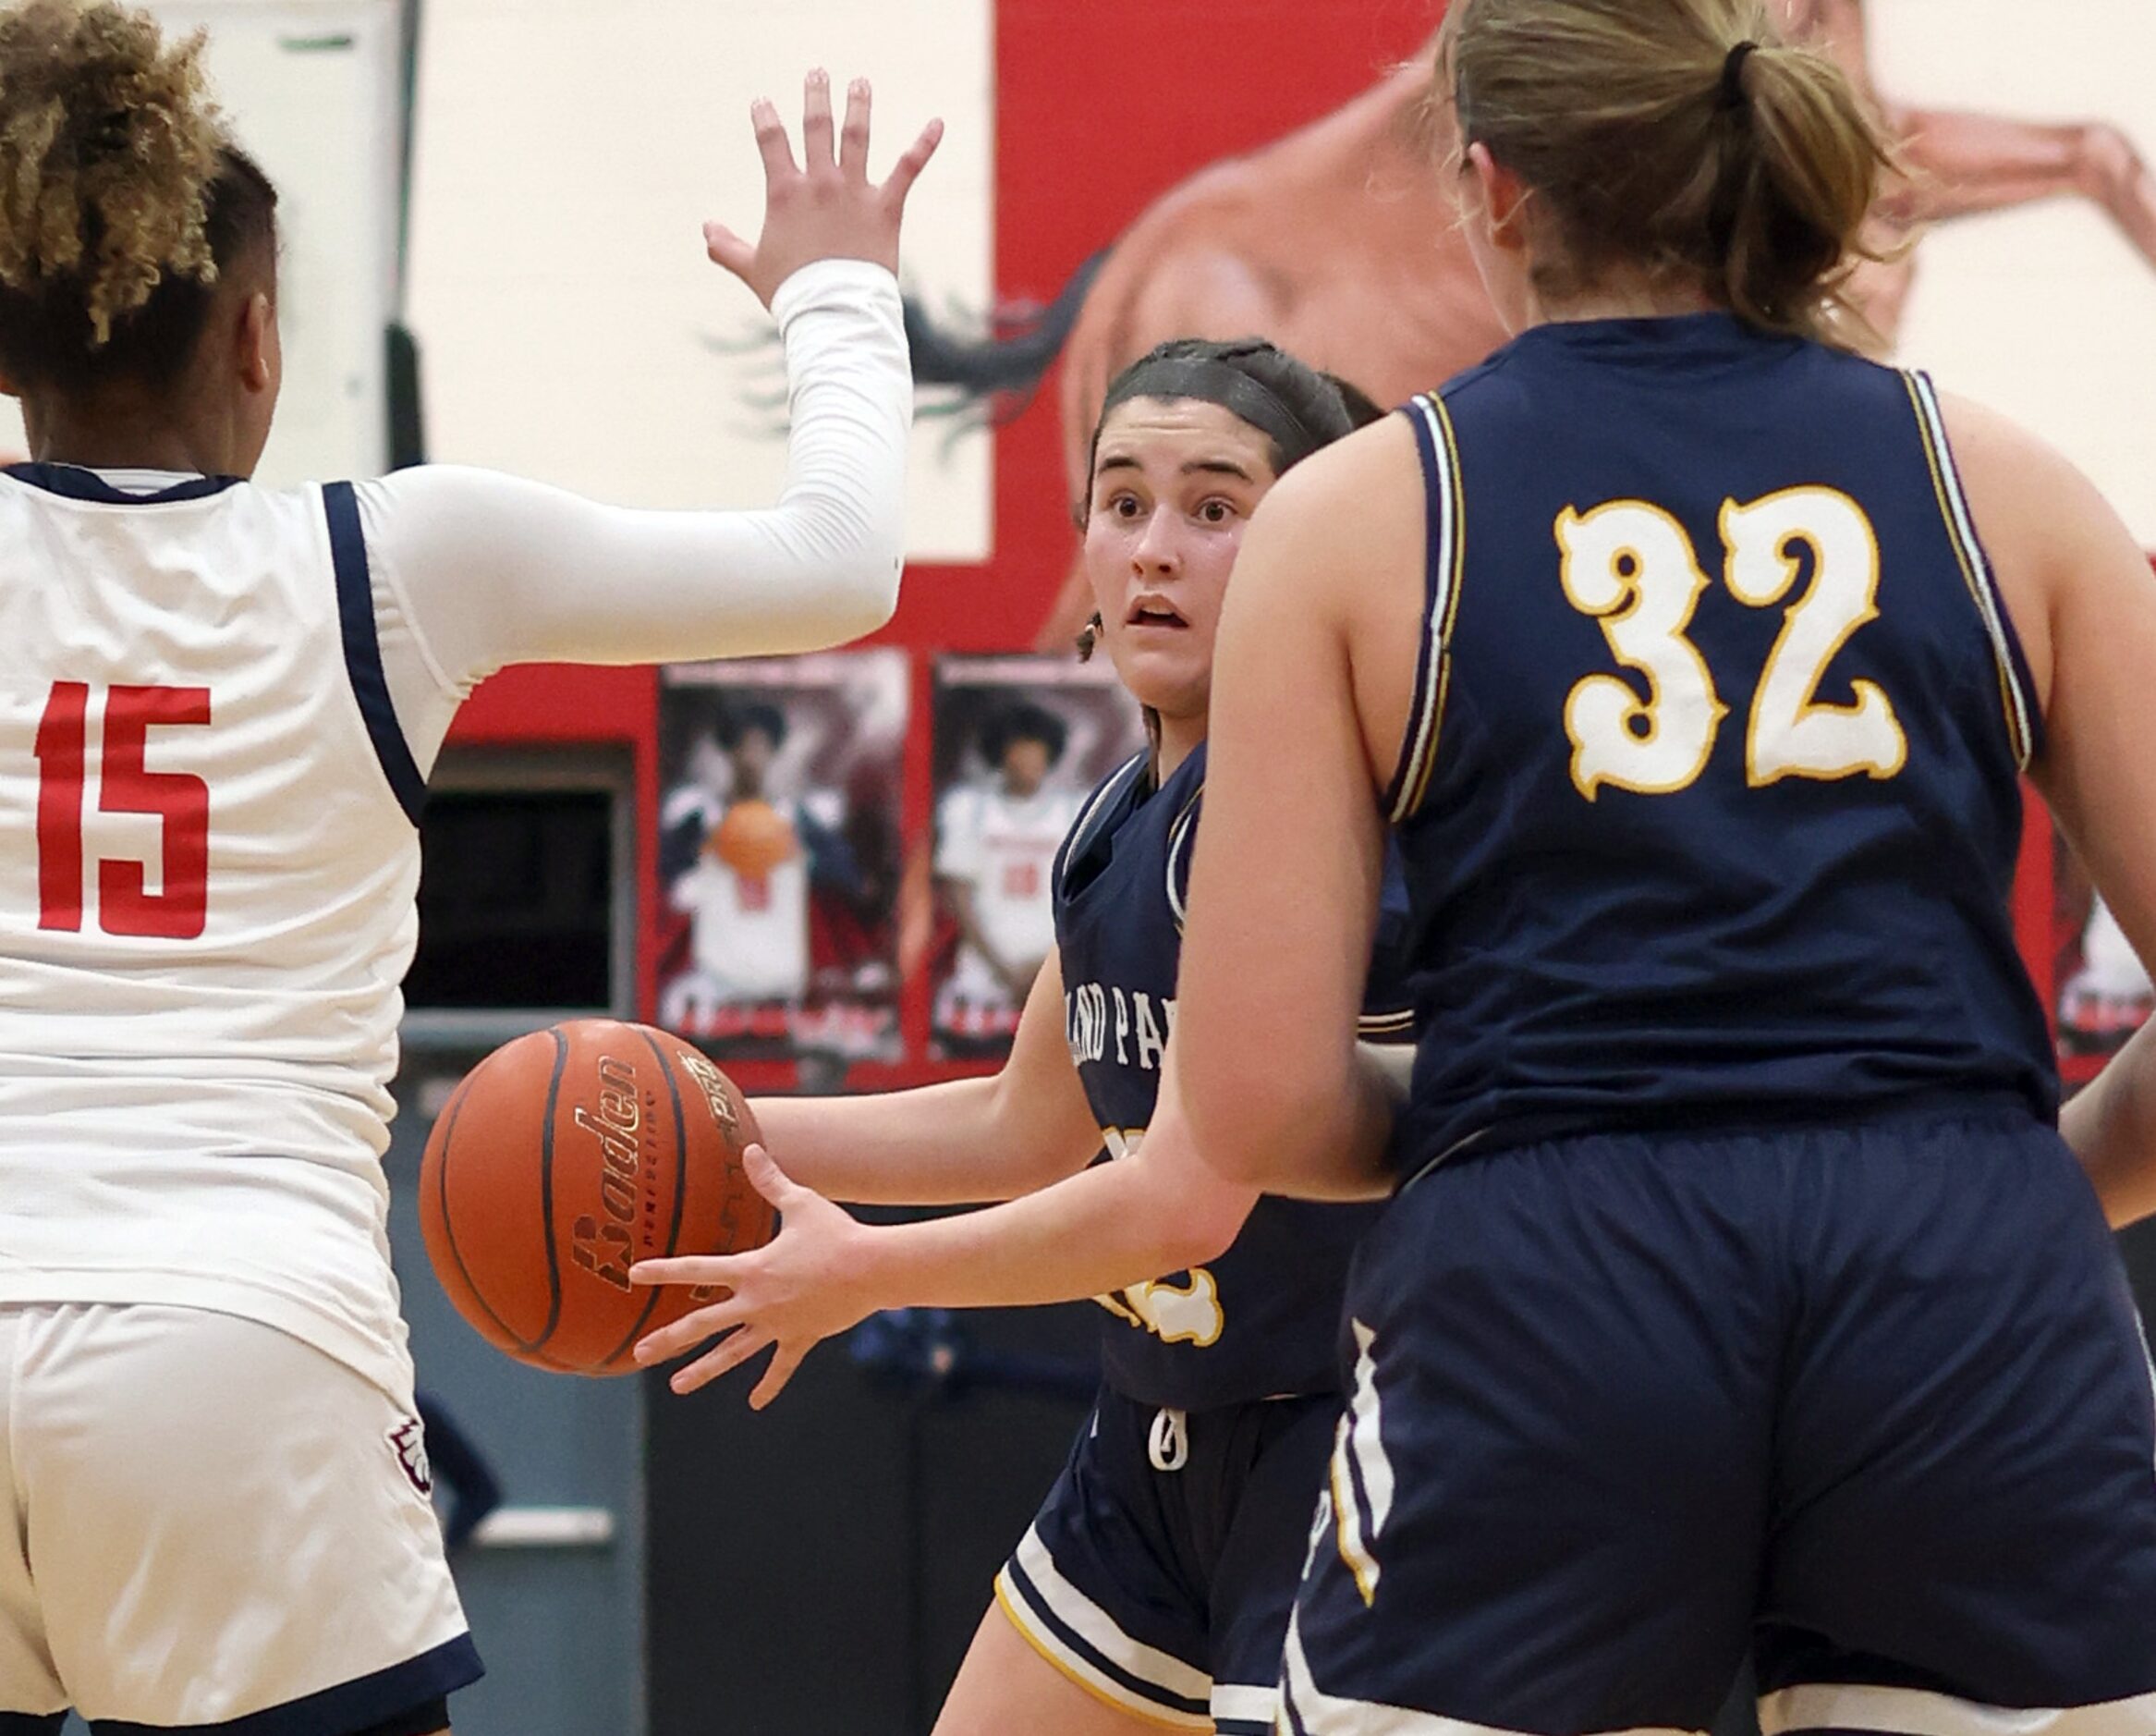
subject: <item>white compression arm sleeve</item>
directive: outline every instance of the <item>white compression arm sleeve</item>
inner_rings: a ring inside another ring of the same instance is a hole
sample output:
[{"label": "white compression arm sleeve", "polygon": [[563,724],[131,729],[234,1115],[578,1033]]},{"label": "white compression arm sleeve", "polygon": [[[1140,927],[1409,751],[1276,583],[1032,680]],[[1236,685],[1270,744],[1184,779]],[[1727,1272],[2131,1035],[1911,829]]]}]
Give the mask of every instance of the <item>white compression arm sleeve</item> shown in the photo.
[{"label": "white compression arm sleeve", "polygon": [[786,483],[778,506],[768,509],[669,512],[607,507],[563,491],[493,472],[445,466],[412,469],[358,487],[385,675],[402,729],[421,769],[430,768],[457,705],[480,679],[508,664],[546,661],[627,664],[789,653],[837,645],[881,627],[895,607],[903,556],[903,483],[912,391],[898,289],[890,272],[862,261],[823,261],[795,273],[773,298],[788,371],[791,427]]}]

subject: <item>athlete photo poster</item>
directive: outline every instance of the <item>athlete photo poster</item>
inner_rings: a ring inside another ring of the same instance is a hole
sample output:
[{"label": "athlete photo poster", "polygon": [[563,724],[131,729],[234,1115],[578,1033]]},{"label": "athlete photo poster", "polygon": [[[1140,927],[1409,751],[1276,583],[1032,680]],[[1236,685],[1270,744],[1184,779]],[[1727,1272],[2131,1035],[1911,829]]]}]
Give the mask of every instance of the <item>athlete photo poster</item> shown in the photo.
[{"label": "athlete photo poster", "polygon": [[932,988],[931,1053],[935,1059],[998,1059],[1007,1053],[1027,993],[1054,943],[1051,874],[1058,850],[1090,789],[1146,743],[1141,715],[1103,660],[1081,663],[1069,655],[947,656],[935,662],[932,725],[933,817],[925,968]]},{"label": "athlete photo poster", "polygon": [[664,901],[657,1011],[660,1021],[724,1057],[797,1060],[807,1073],[898,1057],[895,901],[902,859],[899,824],[902,758],[908,708],[908,661],[903,651],[875,649],[794,658],[676,666],[663,671],[660,689],[660,832],[655,845]]}]

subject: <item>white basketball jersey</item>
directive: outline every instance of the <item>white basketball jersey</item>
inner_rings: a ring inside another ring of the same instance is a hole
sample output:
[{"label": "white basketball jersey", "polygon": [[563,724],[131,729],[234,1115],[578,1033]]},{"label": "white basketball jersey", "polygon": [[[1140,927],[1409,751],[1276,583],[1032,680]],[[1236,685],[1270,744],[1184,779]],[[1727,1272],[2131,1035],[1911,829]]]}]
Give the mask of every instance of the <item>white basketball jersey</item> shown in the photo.
[{"label": "white basketball jersey", "polygon": [[165,1302],[216,1309],[281,1326],[399,1391],[410,1371],[387,1255],[383,1174],[403,976],[415,943],[420,779],[386,703],[359,520],[347,484],[279,492],[203,479],[134,496],[88,471],[26,465],[0,476],[0,1302]]},{"label": "white basketball jersey", "polygon": [[[1082,803],[1078,792],[1044,788],[1025,798],[1012,797],[1001,789],[963,787],[945,798],[939,814],[936,870],[941,875],[971,883],[973,914],[983,936],[1004,960],[1016,963],[1037,962],[1054,947],[1050,877],[1055,856]],[[1009,996],[981,958],[963,947],[953,984],[970,996],[994,1003]]]},{"label": "white basketball jersey", "polygon": [[730,1001],[798,1000],[806,993],[809,975],[809,875],[806,861],[798,854],[761,875],[745,876],[708,855],[676,885],[676,904],[691,916],[691,947],[694,962],[723,999]]}]

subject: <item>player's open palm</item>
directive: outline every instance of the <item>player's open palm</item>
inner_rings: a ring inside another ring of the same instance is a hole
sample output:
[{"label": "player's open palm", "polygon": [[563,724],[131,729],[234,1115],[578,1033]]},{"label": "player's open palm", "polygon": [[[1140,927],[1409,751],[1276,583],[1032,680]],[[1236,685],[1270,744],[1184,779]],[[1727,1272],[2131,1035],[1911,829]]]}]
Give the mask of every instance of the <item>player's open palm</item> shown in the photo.
[{"label": "player's open palm", "polygon": [[750,1406],[760,1410],[774,1399],[815,1344],[859,1323],[880,1304],[866,1290],[861,1242],[871,1231],[834,1204],[787,1178],[761,1145],[750,1145],[743,1155],[749,1180],[783,1216],[781,1233],[765,1247],[743,1254],[677,1257],[640,1262],[629,1273],[635,1283],[721,1287],[731,1293],[647,1336],[635,1348],[636,1360],[646,1366],[683,1354],[720,1333],[717,1346],[672,1375],[670,1385],[678,1394],[694,1391],[773,1345],[776,1353],[750,1396]]},{"label": "player's open palm", "polygon": [[759,98],[750,112],[766,174],[766,204],[761,232],[753,246],[722,224],[706,223],[705,237],[711,259],[742,279],[768,308],[780,284],[799,267],[822,259],[855,257],[896,269],[904,205],[910,189],[941,141],[943,122],[932,120],[879,186],[868,178],[871,92],[868,80],[859,78],[849,86],[843,127],[835,137],[829,75],[818,68],[805,81],[802,161],[797,164],[786,128],[773,103]]}]

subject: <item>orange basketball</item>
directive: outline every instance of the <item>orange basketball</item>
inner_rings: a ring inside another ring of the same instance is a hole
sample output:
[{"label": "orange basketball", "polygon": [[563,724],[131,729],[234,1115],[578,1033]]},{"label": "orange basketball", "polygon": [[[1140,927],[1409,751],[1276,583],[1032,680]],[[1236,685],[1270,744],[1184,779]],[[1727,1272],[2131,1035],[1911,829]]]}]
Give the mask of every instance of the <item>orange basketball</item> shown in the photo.
[{"label": "orange basketball", "polygon": [[643,1257],[748,1251],[772,1240],[776,1215],[748,1180],[741,1153],[761,1137],[742,1095],[716,1067],[682,1039],[643,1025],[584,1018],[521,1037],[493,1052],[460,1082],[433,1127],[421,1163],[420,1216],[433,1271],[460,1314],[486,1339],[517,1360],[547,1369],[601,1375],[633,1373],[633,1343],[719,1292],[632,1286],[627,1268]]},{"label": "orange basketball", "polygon": [[780,810],[761,800],[745,800],[733,803],[709,836],[706,847],[712,854],[737,874],[751,878],[766,875],[798,853],[798,841],[794,825]]}]

